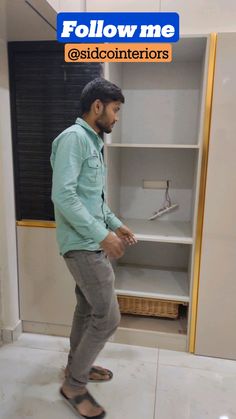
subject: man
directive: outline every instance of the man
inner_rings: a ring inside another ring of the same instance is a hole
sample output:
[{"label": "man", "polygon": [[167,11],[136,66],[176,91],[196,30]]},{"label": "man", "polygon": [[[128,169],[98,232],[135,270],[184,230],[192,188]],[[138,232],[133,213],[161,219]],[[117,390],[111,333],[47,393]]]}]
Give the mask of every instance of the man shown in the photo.
[{"label": "man", "polygon": [[60,251],[76,283],[75,291],[77,300],[70,337],[70,350],[65,375],[65,380],[60,391],[62,395],[67,402],[79,416],[100,419],[105,416],[105,411],[94,399],[88,391],[86,385],[88,381],[109,381],[112,377],[112,372],[104,368],[93,366],[94,361],[110,336],[114,333],[120,322],[120,313],[116,295],[114,291],[114,273],[109,258],[120,258],[124,253],[125,245],[134,245],[137,241],[131,230],[120,221],[111,211],[105,202],[104,181],[104,165],[102,153],[103,141],[100,134],[111,132],[114,125],[118,120],[118,113],[124,98],[120,88],[104,79],[100,78],[94,80],[86,85],[81,96],[81,112],[82,118],[77,118],[76,123],[61,133],[54,141],[52,147],[51,162],[53,169],[53,175],[52,198],[54,205],[57,228],[57,239]]}]

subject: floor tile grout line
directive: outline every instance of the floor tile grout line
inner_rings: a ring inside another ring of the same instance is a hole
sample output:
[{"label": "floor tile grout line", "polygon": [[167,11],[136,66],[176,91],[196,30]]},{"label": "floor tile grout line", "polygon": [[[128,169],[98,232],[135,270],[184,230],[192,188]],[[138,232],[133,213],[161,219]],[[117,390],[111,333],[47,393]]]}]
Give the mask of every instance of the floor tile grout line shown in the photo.
[{"label": "floor tile grout line", "polygon": [[[18,345],[10,344],[10,347],[14,346],[14,348],[31,349],[44,351],[53,352],[63,352],[67,353],[69,350],[69,348],[63,349],[54,348],[38,347],[34,346],[36,347],[22,345]],[[156,364],[156,361],[145,361],[148,363],[152,364]],[[2,347],[6,347],[4,344]],[[103,354],[104,357],[107,354]]]},{"label": "floor tile grout line", "polygon": [[[26,349],[31,350],[37,351],[38,350],[48,352],[56,352],[62,354],[62,353],[67,354],[69,350],[70,349],[56,349],[41,347],[35,347],[19,345],[14,345],[14,342],[13,344],[9,344],[11,347],[18,348]],[[156,362],[154,361],[147,361],[146,360],[147,364],[152,364],[156,365]],[[103,356],[106,357],[105,353]],[[138,361],[137,359],[134,361]],[[128,361],[130,360],[126,360],[124,361]]]},{"label": "floor tile grout line", "polygon": [[[13,343],[7,344],[2,346],[2,347],[6,347],[8,345],[11,347],[16,347],[30,349],[36,349],[50,351],[67,352],[69,349],[69,347],[64,349],[60,348],[54,348],[34,346],[29,346],[26,344],[22,344],[16,343],[16,345],[13,341]],[[155,349],[153,348],[139,346],[138,349],[142,348],[147,349]],[[155,361],[146,361],[149,363],[155,363]],[[130,346],[133,350],[132,345],[123,345],[126,346]],[[116,343],[115,344],[116,346]]]},{"label": "floor tile grout line", "polygon": [[[69,350],[70,349],[64,348],[66,349],[59,349],[53,348],[53,349],[46,347],[38,347],[28,346],[26,342],[26,344],[22,343],[13,342],[5,345],[0,346],[3,347],[9,345],[11,346],[25,348],[36,349],[54,351],[65,352]],[[113,342],[108,342],[106,343],[111,343],[115,345],[119,345],[129,347],[133,349],[133,345],[121,344]],[[146,347],[135,345],[138,349],[142,348],[147,349],[153,349],[155,348]],[[149,361],[152,363],[154,363],[154,361]]]},{"label": "floor tile grout line", "polygon": [[200,371],[210,372],[215,373],[215,372],[219,373],[223,371],[218,371],[210,369],[204,368],[205,367],[188,366],[172,364],[166,364],[164,363],[160,365],[163,365],[161,366],[175,368],[188,369]]},{"label": "floor tile grout line", "polygon": [[40,347],[35,347],[19,345],[14,345],[14,348],[20,348],[36,350],[40,350],[45,351],[52,352],[67,353],[68,351],[67,349],[63,350],[64,349],[55,349]]},{"label": "floor tile grout line", "polygon": [[160,350],[161,349],[157,348],[157,363],[156,378],[155,393],[154,408],[153,419],[158,419],[155,417],[156,411],[157,395],[158,378],[159,368],[159,356]]}]

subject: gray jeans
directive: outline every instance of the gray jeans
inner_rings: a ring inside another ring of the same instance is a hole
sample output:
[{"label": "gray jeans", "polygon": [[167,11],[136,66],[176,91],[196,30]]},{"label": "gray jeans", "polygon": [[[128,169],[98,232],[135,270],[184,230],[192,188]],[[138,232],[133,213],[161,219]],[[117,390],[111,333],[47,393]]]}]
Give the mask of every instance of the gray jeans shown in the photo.
[{"label": "gray jeans", "polygon": [[69,375],[67,382],[71,385],[80,387],[87,384],[90,369],[98,354],[104,346],[109,337],[115,332],[120,322],[120,312],[118,303],[114,288],[114,282],[115,278],[112,266],[104,251],[99,252],[80,250],[74,250],[68,252],[64,255],[64,259],[76,283],[75,291],[77,300],[77,304],[75,309],[70,337],[70,352],[68,357]]}]

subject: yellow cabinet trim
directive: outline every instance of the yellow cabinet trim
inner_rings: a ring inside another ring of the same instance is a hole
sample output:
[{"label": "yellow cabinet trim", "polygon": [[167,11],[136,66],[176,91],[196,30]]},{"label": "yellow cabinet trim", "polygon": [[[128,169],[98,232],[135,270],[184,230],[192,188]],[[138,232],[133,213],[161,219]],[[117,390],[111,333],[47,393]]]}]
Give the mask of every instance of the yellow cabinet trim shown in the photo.
[{"label": "yellow cabinet trim", "polygon": [[189,352],[195,353],[196,329],[197,320],[198,298],[199,293],[200,271],[201,252],[202,242],[202,237],[204,217],[205,197],[208,161],[209,145],[211,120],[212,104],[214,82],[215,62],[216,53],[217,33],[212,33],[210,37],[209,59],[208,70],[206,96],[204,119],[203,138],[203,146],[201,172],[200,185],[199,202],[197,220],[197,224],[196,239],[194,260],[193,283],[190,330],[189,345]]},{"label": "yellow cabinet trim", "polygon": [[52,221],[48,221],[34,220],[20,220],[22,221],[17,221],[16,224],[18,226],[28,227],[32,227],[54,228],[56,227],[56,223]]}]

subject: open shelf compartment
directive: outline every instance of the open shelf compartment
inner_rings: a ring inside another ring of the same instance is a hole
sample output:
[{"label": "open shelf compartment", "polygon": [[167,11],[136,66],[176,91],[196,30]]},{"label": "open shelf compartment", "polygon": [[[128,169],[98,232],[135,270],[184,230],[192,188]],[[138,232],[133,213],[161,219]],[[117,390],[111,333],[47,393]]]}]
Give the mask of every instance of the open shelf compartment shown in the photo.
[{"label": "open shelf compartment", "polygon": [[182,37],[177,44],[173,46],[173,59],[171,63],[110,63],[106,67],[106,77],[121,87],[125,97],[125,103],[121,110],[120,121],[114,128],[112,134],[107,136],[106,140],[107,144],[130,144],[177,145],[188,146],[199,145],[199,128],[201,121],[201,104],[203,92],[203,84],[207,38],[199,36],[190,38]]},{"label": "open shelf compartment", "polygon": [[152,242],[146,243],[140,242],[133,246],[128,247],[124,256],[113,264],[116,279],[115,282],[115,288],[118,295],[147,298],[184,303],[189,303],[189,259],[191,246],[165,243],[156,243]]},{"label": "open shelf compartment", "polygon": [[[107,197],[110,208],[120,217],[124,224],[127,224],[134,232],[139,240],[146,241],[154,241],[193,244],[193,229],[192,229],[194,214],[196,181],[197,167],[199,154],[197,149],[176,149],[114,148],[107,148],[105,157],[107,168]],[[150,189],[144,188],[144,180],[149,181],[165,181],[169,180],[169,194],[172,202],[178,204],[178,208],[154,220],[149,220],[155,211],[163,206],[165,195],[165,189]]]}]

